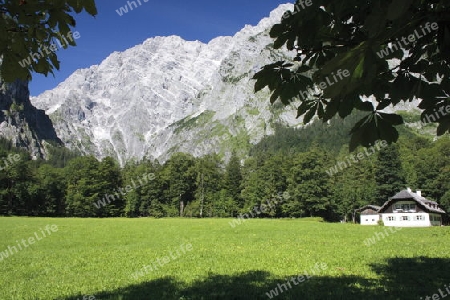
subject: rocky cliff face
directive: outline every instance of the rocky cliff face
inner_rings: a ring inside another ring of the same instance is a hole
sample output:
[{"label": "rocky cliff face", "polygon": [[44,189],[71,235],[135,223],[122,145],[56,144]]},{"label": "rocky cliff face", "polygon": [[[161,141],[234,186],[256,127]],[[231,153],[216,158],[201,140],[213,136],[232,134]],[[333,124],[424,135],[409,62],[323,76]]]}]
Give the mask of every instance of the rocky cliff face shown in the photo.
[{"label": "rocky cliff face", "polygon": [[[214,152],[227,156],[232,148],[245,155],[252,145],[274,132],[274,124],[279,123],[289,126],[298,126],[301,120],[295,119],[296,109],[292,107],[285,108],[280,104],[270,106],[268,90],[255,94],[253,76],[262,66],[278,60],[292,60],[294,53],[273,49],[273,41],[269,36],[270,27],[279,22],[285,10],[293,9],[293,4],[280,5],[256,26],[247,26],[231,37],[219,37],[206,44],[196,41],[186,41],[176,36],[150,38],[142,44],[120,53],[114,52],[100,64],[86,69],[78,70],[56,88],[31,99],[37,110],[29,102],[27,85],[22,82],[2,86],[0,90],[0,133],[13,141],[15,145],[27,149],[36,157],[45,157],[45,140],[61,141],[69,148],[101,158],[111,155],[122,164],[131,159],[154,158],[164,161],[174,153],[180,151],[199,156]],[[412,110],[406,104],[395,109]],[[389,113],[394,108],[385,108]],[[44,115],[42,109],[50,118]]]},{"label": "rocky cliff face", "polygon": [[196,41],[186,41],[176,36],[150,38],[142,44],[121,53],[113,53],[99,65],[77,71],[56,88],[31,100],[35,106],[46,111],[54,123],[57,134],[67,147],[98,157],[113,156],[122,163],[131,158],[139,159],[145,156],[164,160],[177,151],[188,152],[198,156],[213,152],[228,153],[230,148],[245,151],[264,136],[273,132],[272,126],[276,121],[292,125],[299,123],[292,108],[284,111],[270,105],[267,91],[254,95],[252,75],[262,66],[287,56],[291,59],[294,54],[274,50],[268,32],[273,25],[280,20],[282,15],[292,5],[282,5],[256,26],[247,26],[233,37],[219,37],[206,44]]},{"label": "rocky cliff face", "polygon": [[46,158],[46,153],[45,146],[49,141],[57,144],[61,144],[61,140],[57,136],[50,119],[43,110],[36,109],[31,103],[29,96],[28,83],[23,81],[17,81],[13,83],[6,84],[0,80],[0,136],[12,141],[13,145],[26,150],[31,154],[33,158]]}]

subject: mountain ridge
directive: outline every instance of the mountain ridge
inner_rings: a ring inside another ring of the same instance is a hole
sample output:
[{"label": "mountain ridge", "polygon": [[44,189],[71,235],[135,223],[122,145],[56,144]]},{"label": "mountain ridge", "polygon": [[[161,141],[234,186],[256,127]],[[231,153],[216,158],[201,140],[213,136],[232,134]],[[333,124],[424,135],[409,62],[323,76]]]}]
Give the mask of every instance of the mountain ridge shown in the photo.
[{"label": "mountain ridge", "polygon": [[[233,36],[216,37],[207,43],[196,41],[186,41],[179,36],[153,37],[136,46],[121,52],[113,52],[100,64],[76,71],[65,81],[55,88],[31,99],[36,107],[46,111],[53,123],[58,136],[68,148],[100,159],[109,156],[114,157],[122,165],[131,160],[140,160],[145,157],[165,161],[175,152],[185,152],[198,157],[213,152],[228,157],[234,149],[242,156],[247,155],[252,147],[264,137],[274,134],[277,124],[299,128],[302,119],[296,119],[296,106],[285,107],[278,102],[271,106],[269,101],[270,95],[267,89],[254,93],[253,75],[265,65],[280,60],[292,61],[295,54],[285,49],[274,49],[269,33],[273,25],[279,22],[286,11],[293,8],[293,4],[282,4],[254,26],[247,25]],[[400,109],[412,109],[411,102],[399,105]],[[387,113],[396,109],[388,107]]]},{"label": "mountain ridge", "polygon": [[[273,133],[272,122],[282,122],[293,126],[297,121],[293,111],[280,113],[276,116],[272,115],[268,95],[263,92],[254,95],[252,76],[257,70],[274,59],[281,59],[289,54],[283,50],[275,51],[270,47],[272,41],[268,34],[270,29],[292,5],[284,4],[272,11],[269,17],[263,19],[255,26],[247,25],[233,36],[217,37],[206,44],[198,41],[186,41],[177,36],[149,38],[139,45],[121,52],[112,52],[101,64],[75,71],[70,77],[55,88],[30,99],[37,108],[45,110],[53,122],[58,136],[68,148],[101,158],[108,156],[115,157],[122,164],[131,159],[140,159],[147,157],[165,160],[174,152],[183,151],[199,156],[212,152],[227,155],[230,143],[236,144],[246,152],[251,144],[258,142],[264,135]],[[190,127],[185,127],[188,122]]]}]

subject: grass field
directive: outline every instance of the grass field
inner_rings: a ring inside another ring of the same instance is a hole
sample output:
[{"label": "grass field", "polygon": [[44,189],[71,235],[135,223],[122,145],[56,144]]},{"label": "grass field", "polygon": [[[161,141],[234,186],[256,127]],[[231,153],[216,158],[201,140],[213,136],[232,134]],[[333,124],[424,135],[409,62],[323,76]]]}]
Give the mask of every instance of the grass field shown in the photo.
[{"label": "grass field", "polygon": [[[349,224],[332,224],[301,220],[249,220],[233,229],[229,224],[231,219],[59,219],[33,218],[0,218],[0,254],[10,249],[8,257],[0,258],[0,299],[62,299],[67,300],[84,299],[183,299],[270,299],[267,293],[274,299],[418,299],[445,291],[446,286],[450,288],[450,227],[420,228],[404,228],[398,231],[389,231],[383,226],[366,227]],[[16,252],[10,247],[37,235],[40,239]],[[45,229],[45,225],[57,225],[57,230],[49,235]],[[368,246],[363,242],[378,234],[375,244]],[[277,288],[279,296],[269,292]],[[293,277],[298,280],[287,283]]]}]

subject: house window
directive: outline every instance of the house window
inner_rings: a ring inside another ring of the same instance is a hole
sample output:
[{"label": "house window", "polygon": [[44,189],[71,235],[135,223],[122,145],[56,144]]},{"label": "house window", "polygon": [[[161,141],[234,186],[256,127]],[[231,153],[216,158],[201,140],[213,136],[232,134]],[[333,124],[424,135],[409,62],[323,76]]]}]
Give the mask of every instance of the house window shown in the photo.
[{"label": "house window", "polygon": [[401,219],[403,221],[409,221],[409,217],[407,216],[402,216]]},{"label": "house window", "polygon": [[411,211],[415,211],[416,209],[416,205],[414,204],[395,204],[394,206],[394,210]]},{"label": "house window", "polygon": [[415,210],[415,204],[401,204],[401,209],[405,211],[411,210]]},{"label": "house window", "polygon": [[430,216],[430,220],[433,221],[440,222],[441,220],[440,216]]},{"label": "house window", "polygon": [[385,219],[388,221],[395,221],[395,217],[391,216],[390,216]]},{"label": "house window", "polygon": [[415,219],[418,221],[424,221],[425,220],[424,216],[420,215],[417,215]]}]

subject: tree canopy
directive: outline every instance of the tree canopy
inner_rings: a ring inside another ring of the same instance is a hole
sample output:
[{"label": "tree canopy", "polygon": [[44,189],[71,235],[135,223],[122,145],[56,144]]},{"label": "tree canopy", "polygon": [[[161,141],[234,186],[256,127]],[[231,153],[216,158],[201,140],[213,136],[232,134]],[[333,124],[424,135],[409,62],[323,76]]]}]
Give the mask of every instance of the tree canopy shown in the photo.
[{"label": "tree canopy", "polygon": [[315,116],[325,122],[337,115],[344,119],[357,109],[367,114],[356,123],[351,131],[350,150],[354,150],[358,145],[369,146],[379,139],[394,143],[399,135],[396,126],[404,122],[399,114],[384,112],[385,107],[398,105],[401,101],[410,102],[419,99],[418,108],[422,110],[422,122],[427,123],[438,123],[437,136],[450,131],[450,3],[445,0],[371,0],[367,1],[297,0],[293,11],[287,11],[278,24],[272,27],[270,35],[274,40],[273,48],[278,49],[285,46],[294,53],[291,61],[278,61],[265,66],[255,74],[255,92],[267,87],[271,90],[271,103],[279,100],[286,105],[299,100],[298,115],[307,125]]},{"label": "tree canopy", "polygon": [[[346,120],[336,120],[336,125],[330,133],[313,126],[307,126],[289,134],[295,141],[286,140],[284,131],[290,132],[292,128],[279,128],[275,134],[281,137],[264,137],[269,141],[280,141],[277,149],[267,150],[260,146],[255,146],[250,156],[243,160],[243,165],[235,154],[228,160],[215,154],[199,157],[177,152],[168,160],[162,163],[145,159],[139,162],[131,160],[122,168],[109,156],[98,162],[93,156],[81,156],[60,148],[52,153],[48,161],[33,160],[27,152],[15,149],[11,142],[0,138],[0,215],[60,217],[215,217],[225,217],[248,216],[260,218],[274,218],[321,217],[327,221],[351,220],[354,210],[368,204],[382,204],[401,190],[407,187],[422,191],[425,198],[437,201],[445,211],[450,212],[450,138],[445,137],[433,142],[428,137],[408,136],[403,128],[398,142],[388,147],[380,149],[354,164],[349,162],[348,146],[337,134],[333,139],[334,128],[350,129]],[[329,143],[316,142],[306,138],[312,135],[328,137]],[[335,169],[344,162],[349,164],[344,169]]]},{"label": "tree canopy", "polygon": [[32,0],[0,0],[0,76],[4,81],[11,82],[17,79],[30,80],[32,72],[41,73],[47,75],[60,67],[55,51],[59,48],[65,48],[76,45],[75,40],[77,38],[71,30],[76,24],[73,15],[80,13],[84,10],[94,17],[97,13],[94,0],[64,0],[54,1]]}]

